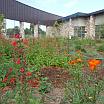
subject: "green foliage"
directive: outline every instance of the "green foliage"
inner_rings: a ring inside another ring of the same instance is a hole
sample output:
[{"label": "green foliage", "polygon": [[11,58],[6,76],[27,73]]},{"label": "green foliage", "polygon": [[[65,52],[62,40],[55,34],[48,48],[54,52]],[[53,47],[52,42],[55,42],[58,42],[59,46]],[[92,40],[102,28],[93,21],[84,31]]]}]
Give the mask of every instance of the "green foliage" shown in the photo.
[{"label": "green foliage", "polygon": [[[57,50],[57,47],[51,46],[54,44],[50,44],[48,41],[47,43],[46,40],[42,41],[43,40],[39,40],[39,42],[36,42],[35,45],[33,44],[32,43],[29,50],[32,50],[28,52],[27,56],[27,60],[28,60],[30,64],[34,64],[36,69],[38,69],[38,70],[43,67],[48,66],[53,66],[64,67],[68,67],[67,60],[67,56],[64,55],[63,52],[59,54],[58,55],[59,51],[58,53],[59,50]],[[44,43],[43,43],[44,41],[46,42]],[[60,50],[61,52],[61,49]]]},{"label": "green foliage", "polygon": [[41,78],[41,81],[39,91],[41,94],[44,94],[50,91],[49,88],[50,90],[50,83],[47,82],[48,78],[46,76],[45,78]]},{"label": "green foliage", "polygon": [[10,36],[14,34],[19,34],[20,30],[18,26],[13,27],[15,28],[8,28],[7,31],[7,35]]},{"label": "green foliage", "polygon": [[103,52],[104,52],[104,44],[101,44],[97,49],[98,51]]},{"label": "green foliage", "polygon": [[100,101],[101,102],[102,102],[99,97],[100,96],[102,95],[100,95],[104,90],[104,77],[102,80],[96,79],[100,76],[99,75],[97,71],[93,72],[89,72],[89,73],[87,72],[88,70],[85,71],[88,73],[83,73],[82,68],[83,67],[79,64],[78,64],[72,67],[71,68],[69,71],[71,74],[72,80],[69,80],[67,84],[66,85],[65,94],[64,98],[61,103],[62,104],[95,104]]},{"label": "green foliage", "polygon": [[32,34],[31,33],[30,29],[26,28],[24,31],[25,32],[25,36],[26,35]]}]

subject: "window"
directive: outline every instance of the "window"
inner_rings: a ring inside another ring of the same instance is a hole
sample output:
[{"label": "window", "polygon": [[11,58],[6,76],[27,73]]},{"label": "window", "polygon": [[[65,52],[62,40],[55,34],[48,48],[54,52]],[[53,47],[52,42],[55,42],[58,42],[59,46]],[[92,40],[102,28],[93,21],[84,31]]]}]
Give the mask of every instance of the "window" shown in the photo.
[{"label": "window", "polygon": [[74,36],[77,36],[83,38],[85,35],[85,26],[75,26],[74,29]]},{"label": "window", "polygon": [[102,25],[96,25],[95,28],[95,34],[96,38],[104,38],[104,24]]}]

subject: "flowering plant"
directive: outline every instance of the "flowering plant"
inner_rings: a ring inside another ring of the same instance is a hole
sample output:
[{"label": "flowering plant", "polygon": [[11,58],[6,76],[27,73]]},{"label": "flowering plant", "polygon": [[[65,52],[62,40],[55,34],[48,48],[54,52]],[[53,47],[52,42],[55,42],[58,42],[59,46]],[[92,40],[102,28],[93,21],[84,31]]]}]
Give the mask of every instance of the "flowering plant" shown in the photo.
[{"label": "flowering plant", "polygon": [[[0,65],[1,68],[0,73],[2,75],[0,81],[0,94],[1,92],[0,102],[2,102],[2,104],[5,102],[6,103],[10,100],[13,104],[14,101],[16,104],[20,104],[20,101],[23,104],[28,104],[32,101],[33,97],[32,94],[34,94],[34,90],[38,90],[40,87],[41,80],[40,75],[36,74],[39,73],[34,71],[35,70],[34,67],[32,69],[28,64],[26,58],[26,52],[25,47],[28,48],[29,43],[28,39],[20,39],[20,37],[18,33],[15,37],[16,39],[11,41],[9,45],[11,46],[11,51],[12,49],[11,56],[9,59],[9,60],[8,64],[4,64]],[[14,99],[13,103],[11,100],[11,99]],[[4,101],[4,99],[7,99],[7,101]],[[11,96],[8,96],[8,92],[9,94]],[[2,56],[3,58],[3,55]],[[33,70],[30,70],[31,69]],[[16,98],[13,98],[14,97]]]}]

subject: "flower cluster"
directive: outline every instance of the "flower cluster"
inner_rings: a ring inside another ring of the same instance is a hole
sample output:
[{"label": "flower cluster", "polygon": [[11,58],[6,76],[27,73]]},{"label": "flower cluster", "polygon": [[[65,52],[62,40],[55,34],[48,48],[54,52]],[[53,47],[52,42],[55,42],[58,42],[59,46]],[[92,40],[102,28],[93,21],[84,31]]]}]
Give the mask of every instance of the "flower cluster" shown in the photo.
[{"label": "flower cluster", "polygon": [[81,63],[82,61],[82,59],[78,58],[76,60],[72,60],[67,63],[71,65],[76,65],[77,63]]},{"label": "flower cluster", "polygon": [[[101,60],[95,59],[91,59],[87,61],[88,64],[91,71],[94,71],[95,70],[97,66],[101,64]],[[68,62],[69,65],[76,65],[76,64],[84,62],[82,59],[84,59],[82,57],[83,55],[80,50],[75,51],[77,52],[73,52],[75,53],[79,56],[81,57],[79,58],[77,58],[73,60],[69,61]],[[72,54],[72,57],[74,57],[74,54]],[[70,57],[71,57],[71,56],[70,55]],[[75,55],[75,57],[76,57],[76,56]]]},{"label": "flower cluster", "polygon": [[24,83],[31,87],[37,88],[38,86],[39,88],[39,79],[35,78],[34,77],[33,73],[32,72],[27,70],[28,66],[26,65],[28,65],[26,61],[25,50],[24,46],[27,45],[28,45],[29,41],[28,43],[28,39],[19,39],[22,37],[18,34],[15,34],[15,40],[11,41],[11,44],[10,44],[13,48],[12,54],[12,58],[11,58],[13,63],[15,67],[13,67],[9,68],[6,74],[2,80],[2,83],[6,85],[7,85],[7,86],[4,87],[5,90],[5,87],[9,86],[8,85],[12,88],[13,87],[17,87],[14,85],[17,85],[17,83],[20,83],[22,87],[24,84]]},{"label": "flower cluster", "polygon": [[88,63],[91,71],[94,71],[97,66],[101,64],[101,60],[94,59],[90,59],[89,61],[88,59]]}]

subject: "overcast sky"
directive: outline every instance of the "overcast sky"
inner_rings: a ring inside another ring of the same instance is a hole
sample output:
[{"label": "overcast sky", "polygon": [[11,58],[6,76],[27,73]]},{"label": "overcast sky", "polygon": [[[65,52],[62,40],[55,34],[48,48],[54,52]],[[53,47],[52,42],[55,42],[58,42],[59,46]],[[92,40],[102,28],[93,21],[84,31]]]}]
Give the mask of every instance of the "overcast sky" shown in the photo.
[{"label": "overcast sky", "polygon": [[[81,12],[88,13],[99,10],[104,9],[104,0],[16,0],[18,1],[33,7],[49,12],[55,14],[62,16],[65,16],[76,13],[77,12]],[[17,22],[14,23],[13,20],[12,22],[7,20],[7,28],[9,27],[13,27],[14,24],[17,25],[19,25],[19,23]],[[29,24],[25,24],[25,28],[28,27]]]}]

